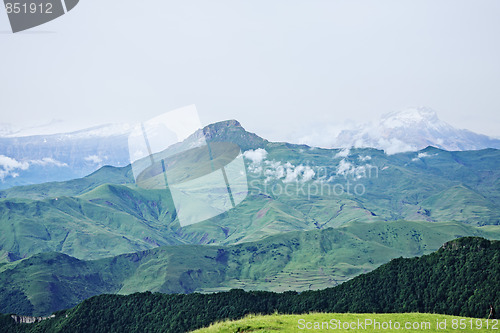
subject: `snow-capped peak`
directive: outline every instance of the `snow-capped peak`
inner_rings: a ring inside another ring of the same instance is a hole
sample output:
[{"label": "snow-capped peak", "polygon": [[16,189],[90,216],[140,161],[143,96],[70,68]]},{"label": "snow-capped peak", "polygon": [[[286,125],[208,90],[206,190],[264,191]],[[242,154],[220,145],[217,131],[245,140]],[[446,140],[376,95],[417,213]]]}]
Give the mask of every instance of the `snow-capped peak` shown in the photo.
[{"label": "snow-capped peak", "polygon": [[442,125],[446,124],[439,119],[435,111],[427,107],[418,107],[416,108],[410,108],[399,111],[388,113],[382,116],[380,123],[380,125],[389,128],[408,127],[417,125],[417,124],[431,127],[435,127],[437,125]]},{"label": "snow-capped peak", "polygon": [[474,133],[467,130],[457,129],[439,118],[435,110],[427,107],[413,107],[385,114],[379,120],[363,124],[357,124],[325,138],[324,133],[332,133],[327,130],[316,130],[323,135],[309,135],[299,139],[300,143],[329,148],[368,147],[381,149],[390,154],[409,151],[416,151],[431,146],[447,150],[474,150],[488,148],[500,148],[500,140],[494,139],[487,136]]}]

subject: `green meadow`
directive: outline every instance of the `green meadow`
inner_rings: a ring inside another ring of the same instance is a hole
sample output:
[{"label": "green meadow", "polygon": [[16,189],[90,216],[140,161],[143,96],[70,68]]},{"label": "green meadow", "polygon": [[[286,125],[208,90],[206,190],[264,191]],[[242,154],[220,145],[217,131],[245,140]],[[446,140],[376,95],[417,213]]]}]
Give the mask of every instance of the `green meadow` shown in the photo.
[{"label": "green meadow", "polygon": [[268,315],[249,315],[242,319],[234,321],[226,321],[215,323],[208,327],[192,332],[201,333],[227,333],[242,332],[263,333],[286,332],[375,332],[399,332],[403,331],[416,332],[496,332],[500,325],[497,320],[491,320],[434,314],[414,313],[372,314],[334,313],[311,313],[302,315],[282,315],[278,314]]}]

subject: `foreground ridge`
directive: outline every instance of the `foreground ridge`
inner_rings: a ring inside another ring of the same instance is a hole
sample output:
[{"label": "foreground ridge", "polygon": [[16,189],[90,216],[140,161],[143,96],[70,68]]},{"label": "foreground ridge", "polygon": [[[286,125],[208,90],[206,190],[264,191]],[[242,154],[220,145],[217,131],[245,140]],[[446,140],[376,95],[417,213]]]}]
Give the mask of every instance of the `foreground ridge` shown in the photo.
[{"label": "foreground ridge", "polygon": [[[239,319],[251,313],[271,314],[276,312],[286,314],[303,314],[313,312],[346,313],[436,313],[467,317],[486,318],[489,304],[499,309],[500,291],[500,242],[474,237],[466,237],[448,243],[437,252],[417,258],[397,258],[367,274],[361,275],[337,287],[316,291],[276,293],[272,292],[233,290],[226,292],[211,294],[168,295],[148,292],[129,295],[99,295],[86,300],[74,308],[55,313],[55,318],[26,326],[17,326],[21,332],[139,332],[150,331],[183,332],[205,327],[217,321],[228,319]],[[8,332],[16,325],[10,316],[0,316],[1,332]]]}]

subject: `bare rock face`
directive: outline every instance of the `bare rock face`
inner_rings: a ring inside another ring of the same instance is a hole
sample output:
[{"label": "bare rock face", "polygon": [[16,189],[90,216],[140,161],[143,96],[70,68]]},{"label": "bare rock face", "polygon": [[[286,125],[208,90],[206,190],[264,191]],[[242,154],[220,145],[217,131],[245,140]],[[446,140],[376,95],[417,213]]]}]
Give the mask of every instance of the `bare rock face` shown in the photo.
[{"label": "bare rock face", "polygon": [[53,315],[46,317],[35,317],[27,316],[11,315],[11,318],[14,319],[15,322],[19,324],[23,323],[24,324],[29,324],[41,322],[41,321],[53,318],[55,317],[54,313]]}]

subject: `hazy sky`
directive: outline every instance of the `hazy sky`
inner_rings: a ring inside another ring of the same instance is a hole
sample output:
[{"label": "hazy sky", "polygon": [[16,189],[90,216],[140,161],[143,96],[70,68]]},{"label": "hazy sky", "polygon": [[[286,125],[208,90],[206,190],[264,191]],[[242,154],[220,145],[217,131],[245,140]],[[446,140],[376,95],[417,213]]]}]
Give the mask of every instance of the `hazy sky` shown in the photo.
[{"label": "hazy sky", "polygon": [[275,0],[181,1],[81,0],[79,5],[65,16],[24,33],[12,35],[5,11],[0,10],[0,121],[23,127],[59,119],[67,122],[67,130],[111,122],[134,122],[151,118],[160,113],[195,103],[205,124],[224,119],[238,119],[247,129],[271,139],[284,139],[311,131],[319,124],[336,124],[347,120],[366,121],[378,118],[381,114],[410,106],[426,105],[436,110],[441,118],[455,126],[500,137],[500,1],[371,0],[367,1],[345,0]]}]

